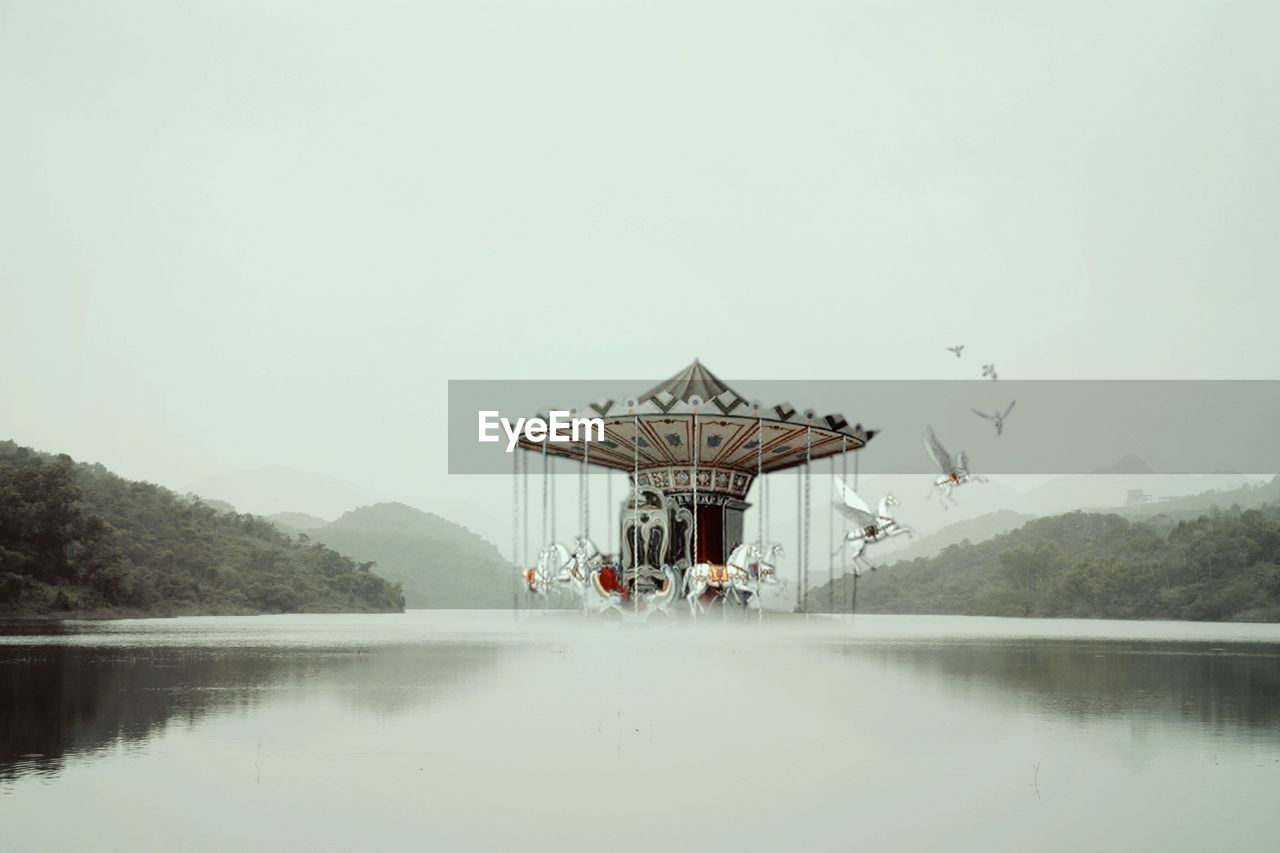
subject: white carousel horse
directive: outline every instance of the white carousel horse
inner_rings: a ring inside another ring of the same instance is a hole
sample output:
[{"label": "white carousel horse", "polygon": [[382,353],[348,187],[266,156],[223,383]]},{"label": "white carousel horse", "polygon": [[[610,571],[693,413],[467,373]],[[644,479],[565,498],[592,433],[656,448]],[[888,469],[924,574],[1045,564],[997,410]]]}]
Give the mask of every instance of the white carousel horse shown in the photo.
[{"label": "white carousel horse", "polygon": [[[765,552],[758,543],[752,543],[743,549],[737,549],[728,557],[731,566],[745,570],[746,580],[742,581],[739,572],[731,572],[731,578],[734,582],[731,591],[737,601],[742,604],[742,592],[750,594],[745,603],[748,609],[763,609],[762,596],[763,584],[783,586],[783,582],[777,577],[777,564],[783,552],[783,546],[777,543],[771,544]],[[734,560],[744,560],[740,565]]]},{"label": "white carousel horse", "polygon": [[606,588],[602,574],[604,567],[604,560],[597,547],[587,537],[577,537],[575,544],[575,549],[565,567],[567,582],[571,584],[583,603],[584,609],[590,612],[621,611],[622,595],[618,590]]},{"label": "white carousel horse", "polygon": [[523,570],[522,575],[529,592],[545,596],[555,581],[564,582],[568,581],[567,566],[572,558],[567,547],[560,543],[551,543],[539,552],[537,564],[533,567]]},{"label": "white carousel horse", "polygon": [[840,512],[853,522],[854,528],[846,533],[845,539],[852,547],[853,551],[851,559],[855,568],[855,574],[860,574],[857,570],[858,564],[875,571],[875,566],[863,556],[867,545],[901,534],[914,537],[913,529],[902,524],[894,517],[892,508],[900,503],[892,494],[886,494],[879,503],[876,514],[872,514],[868,506],[857,493],[838,478],[835,482],[836,493],[842,501],[836,505]]},{"label": "white carousel horse", "polygon": [[933,487],[939,490],[941,503],[944,509],[948,509],[946,502],[957,503],[950,493],[955,489],[968,482],[987,482],[985,477],[970,473],[966,453],[961,451],[955,461],[940,443],[930,425],[927,436],[923,436],[924,446],[930,457],[943,475],[934,480]]},{"label": "white carousel horse", "polygon": [[[740,544],[731,552],[725,564],[703,563],[695,564],[686,570],[684,579],[685,597],[694,616],[705,611],[700,598],[710,589],[718,590],[722,600],[732,594],[736,600],[741,601],[739,590],[750,593],[758,600],[759,585],[753,578],[750,567],[754,565],[761,576],[774,573],[771,562],[766,569],[760,558],[760,547],[755,544]],[[770,551],[771,557],[781,551],[781,546],[775,545]]]}]

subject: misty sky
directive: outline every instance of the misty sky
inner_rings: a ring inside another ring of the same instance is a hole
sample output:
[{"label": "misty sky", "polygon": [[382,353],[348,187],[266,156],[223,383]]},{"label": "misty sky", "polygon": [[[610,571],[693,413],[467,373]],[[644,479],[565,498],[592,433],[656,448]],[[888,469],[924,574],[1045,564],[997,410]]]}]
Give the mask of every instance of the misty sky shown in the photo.
[{"label": "misty sky", "polygon": [[[0,436],[178,488],[273,465],[349,483],[357,500],[398,499],[459,519],[502,541],[511,485],[494,478],[447,478],[442,409],[448,378],[664,378],[698,356],[723,378],[954,377],[956,365],[943,346],[965,342],[968,368],[993,359],[1007,378],[1276,378],[1280,183],[1280,65],[1274,50],[1280,6],[1271,2],[556,2],[185,2],[0,2]],[[342,511],[298,488],[242,509]]]}]

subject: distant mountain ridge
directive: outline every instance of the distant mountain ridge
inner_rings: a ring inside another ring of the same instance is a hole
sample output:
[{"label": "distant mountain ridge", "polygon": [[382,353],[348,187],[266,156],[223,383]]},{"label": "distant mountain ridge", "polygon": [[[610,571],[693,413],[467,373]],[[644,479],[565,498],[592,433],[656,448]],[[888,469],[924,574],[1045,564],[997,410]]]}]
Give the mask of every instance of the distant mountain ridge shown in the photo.
[{"label": "distant mountain ridge", "polygon": [[1120,474],[1149,475],[1157,473],[1145,460],[1133,454],[1129,454],[1109,465],[1101,467],[1090,472],[1091,474],[1110,475]]},{"label": "distant mountain ridge", "polygon": [[933,556],[940,553],[948,547],[966,542],[979,542],[1016,529],[1033,520],[1035,516],[1010,510],[1000,510],[974,518],[960,521],[941,528],[934,533],[915,540],[905,548],[887,555],[883,561],[887,564]]},{"label": "distant mountain ridge", "polygon": [[202,496],[207,501],[212,498],[230,503],[242,512],[251,512],[265,518],[281,508],[293,508],[314,516],[334,518],[346,508],[372,502],[376,497],[369,488],[332,475],[281,465],[269,465],[262,467],[228,472],[204,478],[188,485],[188,490]]},{"label": "distant mountain ridge", "polygon": [[402,585],[407,608],[511,608],[517,579],[508,559],[492,543],[463,526],[435,514],[393,501],[361,506],[342,514],[336,521],[300,528],[298,522],[315,517],[296,513],[282,513],[270,518],[284,530],[295,535],[300,534],[361,561],[375,561],[377,573]]},{"label": "distant mountain ridge", "polygon": [[266,519],[274,524],[283,531],[292,535],[324,526],[330,522],[312,514],[297,512],[283,512],[267,516]]},{"label": "distant mountain ridge", "polygon": [[1156,516],[1166,516],[1174,520],[1193,518],[1215,507],[1226,508],[1237,506],[1242,509],[1260,508],[1280,501],[1280,474],[1266,482],[1251,483],[1232,489],[1204,491],[1198,494],[1173,498],[1135,507],[1127,507],[1118,511],[1123,515],[1133,518],[1152,518]]}]

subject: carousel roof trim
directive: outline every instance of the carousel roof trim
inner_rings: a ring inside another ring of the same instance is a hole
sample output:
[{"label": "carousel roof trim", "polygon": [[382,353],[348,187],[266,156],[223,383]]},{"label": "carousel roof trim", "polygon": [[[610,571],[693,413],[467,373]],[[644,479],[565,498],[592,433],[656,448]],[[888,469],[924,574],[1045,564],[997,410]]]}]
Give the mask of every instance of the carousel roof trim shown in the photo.
[{"label": "carousel roof trim", "polygon": [[747,401],[696,359],[690,365],[638,397],[621,400],[602,398],[572,410],[575,415],[601,418],[605,421],[606,441],[592,441],[589,449],[581,442],[547,444],[520,439],[522,449],[573,459],[620,470],[631,470],[635,463],[633,444],[636,424],[640,426],[640,468],[692,464],[693,426],[695,414],[698,422],[698,466],[721,467],[754,474],[757,467],[756,439],[762,437],[764,448],[760,466],[765,473],[795,467],[813,460],[861,448],[877,433],[858,424],[850,425],[841,413],[818,416],[811,410],[800,412],[787,401],[770,406]]}]

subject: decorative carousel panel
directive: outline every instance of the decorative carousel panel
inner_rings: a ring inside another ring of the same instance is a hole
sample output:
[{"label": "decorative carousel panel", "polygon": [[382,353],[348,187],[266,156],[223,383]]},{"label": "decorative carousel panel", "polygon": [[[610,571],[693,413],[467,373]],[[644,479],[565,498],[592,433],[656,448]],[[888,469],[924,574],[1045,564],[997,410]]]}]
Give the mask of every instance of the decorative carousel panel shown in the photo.
[{"label": "decorative carousel panel", "polygon": [[754,430],[754,422],[739,419],[711,418],[699,418],[698,428],[700,440],[699,464],[720,465],[729,453],[743,441],[747,431],[744,427],[751,426]]},{"label": "decorative carousel panel", "polygon": [[[729,469],[701,467],[697,471],[698,489],[703,492],[713,492],[722,493],[739,498],[745,497],[754,479],[751,475]],[[650,487],[674,493],[692,491],[693,466],[670,466],[641,471],[638,483],[643,487]]]}]

